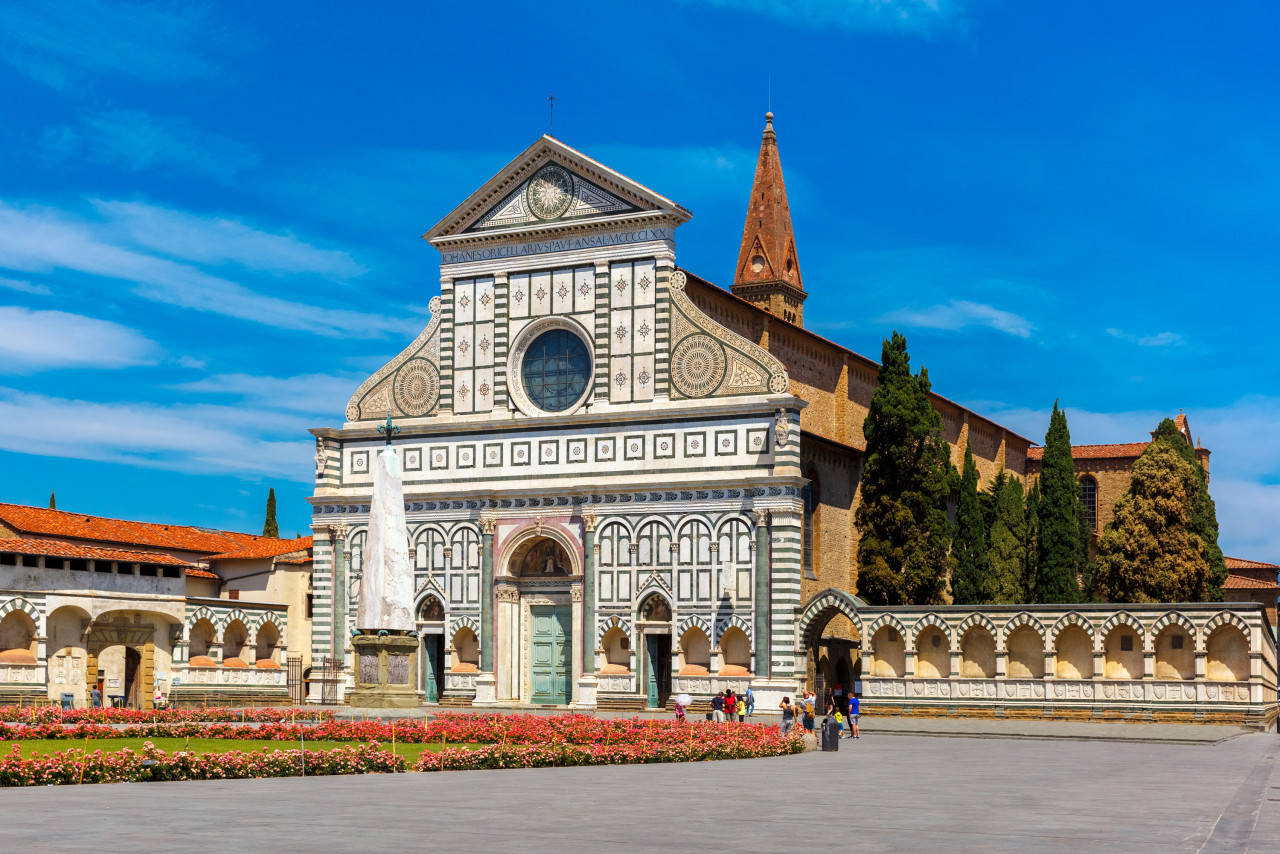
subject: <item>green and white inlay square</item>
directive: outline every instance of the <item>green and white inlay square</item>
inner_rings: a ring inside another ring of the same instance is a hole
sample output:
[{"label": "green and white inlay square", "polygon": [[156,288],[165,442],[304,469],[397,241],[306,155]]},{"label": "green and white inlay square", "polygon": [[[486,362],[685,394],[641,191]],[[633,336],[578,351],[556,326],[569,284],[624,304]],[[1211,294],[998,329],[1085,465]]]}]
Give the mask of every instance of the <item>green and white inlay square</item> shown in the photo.
[{"label": "green and white inlay square", "polygon": [[527,441],[513,442],[511,448],[512,466],[527,466],[531,464],[532,458],[532,451],[531,442]]},{"label": "green and white inlay square", "polygon": [[706,436],[705,432],[689,432],[684,434],[684,457],[702,457],[706,456]]},{"label": "green and white inlay square", "polygon": [[730,455],[735,455],[737,452],[737,443],[738,435],[736,431],[732,430],[719,430],[715,432],[715,454],[719,456]]},{"label": "green and white inlay square", "polygon": [[629,435],[624,438],[624,460],[642,460],[645,456],[645,437],[642,435]]},{"label": "green and white inlay square", "polygon": [[444,470],[448,468],[448,460],[449,456],[447,446],[434,446],[429,449],[429,464],[431,470]]},{"label": "green and white inlay square", "polygon": [[587,461],[587,443],[585,439],[571,439],[566,442],[566,452],[567,462],[572,463],[582,463]]},{"label": "green and white inlay square", "polygon": [[500,443],[487,443],[483,445],[483,463],[484,467],[501,467],[503,463],[503,445]]},{"label": "green and white inlay square", "polygon": [[667,459],[674,458],[676,453],[676,435],[673,433],[658,433],[654,437],[653,455],[655,459]]}]

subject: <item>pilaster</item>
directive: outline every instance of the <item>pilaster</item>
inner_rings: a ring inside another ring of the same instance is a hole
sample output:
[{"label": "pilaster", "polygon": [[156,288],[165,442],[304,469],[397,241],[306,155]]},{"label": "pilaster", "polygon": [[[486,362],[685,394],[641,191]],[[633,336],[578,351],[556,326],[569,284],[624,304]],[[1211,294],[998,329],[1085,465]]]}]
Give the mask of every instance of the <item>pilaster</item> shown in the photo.
[{"label": "pilaster", "polygon": [[768,510],[754,510],[756,524],[755,537],[752,543],[754,574],[754,633],[753,646],[757,652],[753,673],[767,678],[772,672],[772,649],[769,622],[770,578],[768,529],[770,517]]},{"label": "pilaster", "polygon": [[481,664],[480,669],[482,673],[493,674],[493,602],[495,594],[493,582],[493,543],[495,519],[490,513],[480,516],[481,536],[481,576],[480,583],[481,625],[480,650]]},{"label": "pilaster", "polygon": [[587,507],[582,512],[584,555],[583,606],[582,634],[583,662],[582,670],[584,675],[593,674],[595,669],[596,576],[595,535],[598,519],[593,509]]}]

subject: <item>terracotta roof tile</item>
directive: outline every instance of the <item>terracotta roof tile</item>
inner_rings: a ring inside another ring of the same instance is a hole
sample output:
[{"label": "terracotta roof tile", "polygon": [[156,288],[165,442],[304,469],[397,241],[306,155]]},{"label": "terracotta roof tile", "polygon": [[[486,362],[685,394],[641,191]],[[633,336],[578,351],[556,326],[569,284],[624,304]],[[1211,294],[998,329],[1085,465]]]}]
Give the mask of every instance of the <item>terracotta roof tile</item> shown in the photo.
[{"label": "terracotta roof tile", "polygon": [[308,565],[313,563],[313,557],[307,556],[308,557],[290,558],[280,558],[276,560],[276,564],[299,565]]},{"label": "terracotta roof tile", "polygon": [[1228,575],[1225,581],[1222,585],[1224,589],[1280,589],[1280,585],[1273,581],[1264,581],[1248,577],[1233,575]]},{"label": "terracotta roof tile", "polygon": [[272,539],[248,534],[180,525],[168,525],[115,519],[21,505],[0,503],[0,520],[21,534],[47,536],[195,552],[218,553],[243,549],[259,541],[276,542]]},{"label": "terracotta roof tile", "polygon": [[310,536],[289,540],[265,538],[258,538],[253,542],[242,547],[217,554],[209,555],[205,560],[226,560],[259,559],[268,558],[300,551],[309,551],[312,547],[314,539]]},{"label": "terracotta roof tile", "polygon": [[1225,563],[1228,569],[1267,569],[1280,571],[1280,565],[1226,556]]},{"label": "terracotta roof tile", "polygon": [[[1150,443],[1146,442],[1133,443],[1085,445],[1073,445],[1071,449],[1072,459],[1123,458],[1135,458],[1141,455]],[[1042,460],[1044,448],[1040,446],[1033,446],[1027,450],[1027,460]]]},{"label": "terracotta roof tile", "polygon": [[187,569],[187,577],[201,578],[205,579],[220,580],[220,578],[216,573],[202,569]]},{"label": "terracotta roof tile", "polygon": [[0,539],[0,553],[10,553],[77,558],[135,563],[142,563],[189,568],[189,571],[198,571],[193,564],[175,558],[167,554],[73,544],[50,540],[24,539]]}]

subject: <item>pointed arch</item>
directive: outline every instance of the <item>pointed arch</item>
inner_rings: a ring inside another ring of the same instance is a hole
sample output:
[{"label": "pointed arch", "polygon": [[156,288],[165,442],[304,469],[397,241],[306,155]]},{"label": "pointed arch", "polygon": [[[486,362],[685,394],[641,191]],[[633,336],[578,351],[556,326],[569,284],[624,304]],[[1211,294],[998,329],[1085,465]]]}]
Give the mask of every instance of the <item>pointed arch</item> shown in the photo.
[{"label": "pointed arch", "polygon": [[813,633],[821,631],[835,614],[842,614],[851,620],[861,636],[863,636],[863,622],[859,609],[866,607],[864,602],[846,591],[835,588],[827,588],[814,596],[802,610],[798,626],[798,633],[803,647],[808,648],[813,646],[817,639]]},{"label": "pointed arch", "polygon": [[721,637],[730,627],[736,627],[743,631],[750,641],[754,638],[751,623],[740,615],[734,614],[726,617],[718,617],[715,622],[715,628],[714,645],[719,645]]},{"label": "pointed arch", "polygon": [[949,625],[942,616],[934,612],[930,612],[917,619],[912,627],[911,636],[911,643],[912,647],[918,646],[922,632],[929,627],[937,627],[948,640],[949,644],[954,646],[955,642]]},{"label": "pointed arch", "polygon": [[1015,615],[1006,622],[999,638],[1002,646],[1006,645],[1010,634],[1021,627],[1028,626],[1036,631],[1042,639],[1046,639],[1046,629],[1042,621],[1028,612],[1024,611]]},{"label": "pointed arch", "polygon": [[1097,645],[1097,633],[1091,621],[1083,615],[1076,611],[1071,611],[1059,618],[1054,624],[1050,631],[1050,635],[1046,642],[1051,646],[1056,646],[1058,635],[1069,626],[1077,626],[1086,632],[1092,644]]}]

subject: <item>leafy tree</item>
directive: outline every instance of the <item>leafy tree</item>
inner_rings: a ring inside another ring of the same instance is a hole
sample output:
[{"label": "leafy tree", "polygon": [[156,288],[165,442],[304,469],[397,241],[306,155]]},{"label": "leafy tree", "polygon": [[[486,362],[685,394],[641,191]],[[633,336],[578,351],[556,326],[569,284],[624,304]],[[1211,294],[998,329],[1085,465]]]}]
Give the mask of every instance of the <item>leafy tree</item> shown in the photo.
[{"label": "leafy tree", "polygon": [[1195,529],[1194,517],[1199,493],[1199,481],[1194,467],[1182,457],[1178,448],[1164,438],[1152,442],[1134,464],[1129,490],[1116,504],[1114,518],[1101,535],[1095,580],[1096,593],[1108,602],[1162,602],[1201,601],[1207,596],[1210,579],[1210,551]]},{"label": "leafy tree", "polygon": [[1040,522],[1040,487],[1038,479],[1027,492],[1025,500],[1025,523],[1023,544],[1024,550],[1023,577],[1023,602],[1034,602],[1034,584],[1038,573],[1041,523]]},{"label": "leafy tree", "polygon": [[989,604],[992,600],[993,592],[990,585],[986,529],[981,507],[978,487],[979,477],[970,442],[966,441],[965,451],[956,504],[956,529],[952,547],[954,566],[952,581],[953,603],[958,604]]},{"label": "leafy tree", "polygon": [[1173,419],[1166,418],[1158,425],[1154,438],[1168,442],[1186,462],[1193,466],[1199,483],[1195,505],[1192,512],[1192,529],[1206,545],[1209,554],[1210,574],[1204,601],[1223,601],[1222,586],[1228,574],[1222,550],[1218,542],[1218,526],[1215,503],[1210,495],[1208,487],[1208,477],[1192,446],[1178,429]]},{"label": "leafy tree", "polygon": [[56,491],[51,491],[49,502],[48,509],[55,510],[57,509],[56,502]]},{"label": "leafy tree", "polygon": [[271,488],[267,499],[265,520],[262,536],[266,537],[275,538],[279,538],[279,530],[276,517],[276,498],[274,492],[274,488]]},{"label": "leafy tree", "polygon": [[947,519],[949,460],[948,447],[942,438],[941,419],[929,400],[930,383],[925,368],[912,376],[905,338],[896,332],[883,343],[881,364],[864,431],[867,443],[862,482],[862,498],[855,520],[861,534],[858,553],[859,591],[870,603],[880,605],[932,605],[945,603],[952,560],[948,553],[951,528]]},{"label": "leafy tree", "polygon": [[992,481],[989,491],[994,497],[994,510],[987,552],[991,594],[991,601],[997,604],[1023,604],[1026,600],[1024,572],[1026,552],[1026,526],[1022,483],[1016,479],[1008,477],[1002,469]]},{"label": "leafy tree", "polygon": [[1039,524],[1039,547],[1037,571],[1033,584],[1033,601],[1041,603],[1072,603],[1080,600],[1080,580],[1084,574],[1087,554],[1081,543],[1081,507],[1071,453],[1070,438],[1065,411],[1059,409],[1056,400],[1045,442],[1040,479]]}]

